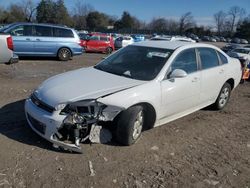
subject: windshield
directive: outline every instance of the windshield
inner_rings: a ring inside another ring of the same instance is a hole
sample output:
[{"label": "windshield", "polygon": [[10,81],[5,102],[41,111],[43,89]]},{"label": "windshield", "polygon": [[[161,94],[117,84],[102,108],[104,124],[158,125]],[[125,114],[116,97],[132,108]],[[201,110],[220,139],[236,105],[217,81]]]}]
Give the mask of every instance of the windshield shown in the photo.
[{"label": "windshield", "polygon": [[4,25],[1,29],[0,27],[0,32],[3,32],[12,26],[14,24],[7,24],[9,25]]},{"label": "windshield", "polygon": [[145,80],[143,81],[153,80],[158,74],[174,50],[167,49],[147,47],[137,46],[131,45],[124,48],[110,56],[94,67],[97,69],[114,74],[134,79],[139,80]]}]

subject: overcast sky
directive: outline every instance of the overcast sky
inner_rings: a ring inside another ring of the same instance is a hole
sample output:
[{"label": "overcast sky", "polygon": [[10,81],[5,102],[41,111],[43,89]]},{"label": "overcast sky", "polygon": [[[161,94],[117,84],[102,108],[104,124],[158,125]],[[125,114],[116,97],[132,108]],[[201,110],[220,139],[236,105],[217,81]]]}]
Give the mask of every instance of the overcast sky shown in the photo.
[{"label": "overcast sky", "polygon": [[[213,25],[213,14],[221,10],[228,12],[229,8],[236,5],[245,9],[248,16],[250,13],[250,0],[82,0],[82,1],[91,5],[97,10],[106,13],[110,15],[114,15],[120,17],[123,11],[127,11],[138,18],[143,21],[149,22],[153,17],[161,17],[177,19],[184,13],[191,11],[195,19],[198,24],[207,25]],[[12,3],[20,3],[24,0],[0,0],[0,6],[7,7]],[[65,0],[65,3],[70,13],[76,5],[76,0]],[[39,0],[34,0],[35,4],[39,2]]]}]

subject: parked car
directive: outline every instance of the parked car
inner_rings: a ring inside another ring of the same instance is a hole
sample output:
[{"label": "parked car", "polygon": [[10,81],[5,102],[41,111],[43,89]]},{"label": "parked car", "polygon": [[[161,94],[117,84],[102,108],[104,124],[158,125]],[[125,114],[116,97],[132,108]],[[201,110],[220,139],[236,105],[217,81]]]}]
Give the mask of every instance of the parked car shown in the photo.
[{"label": "parked car", "polygon": [[144,35],[134,34],[136,35],[131,35],[131,36],[134,40],[134,42],[140,42],[145,40],[145,36]]},{"label": "parked car", "polygon": [[227,42],[225,38],[223,37],[218,38],[220,39],[220,42]]},{"label": "parked car", "polygon": [[229,44],[225,45],[222,49],[225,53],[229,52],[234,49],[239,48],[242,46],[238,44]]},{"label": "parked car", "polygon": [[12,35],[13,40],[14,44],[14,52],[19,56],[35,56],[58,57],[60,60],[65,61],[69,60],[72,56],[79,55],[83,54],[83,49],[80,45],[80,40],[78,34],[72,29],[66,27],[53,25],[49,24],[23,23],[14,23],[3,29],[2,32]]},{"label": "parked car", "polygon": [[115,50],[114,46],[114,42],[112,37],[108,35],[104,34],[96,33],[91,34],[87,35],[85,39],[83,38],[81,38],[81,46],[83,46],[86,52],[101,52],[109,54],[113,52]]},{"label": "parked car", "polygon": [[210,41],[210,37],[208,36],[203,36],[202,39],[202,41]]},{"label": "parked car", "polygon": [[160,35],[161,36],[156,36],[151,38],[150,40],[155,41],[178,41],[187,42],[191,42],[195,43],[196,41],[191,39],[191,38],[179,36],[174,36]]},{"label": "parked car", "polygon": [[214,37],[209,37],[209,41],[212,42],[217,42],[216,38]]},{"label": "parked car", "polygon": [[240,39],[240,43],[243,44],[248,44],[248,41],[245,39]]},{"label": "parked car", "polygon": [[246,59],[250,61],[250,48],[238,48],[234,49],[229,52],[228,53],[229,56],[232,57],[239,59],[243,59],[246,60]]},{"label": "parked car", "polygon": [[216,36],[213,36],[213,38],[217,41],[215,42],[220,42],[220,38]]},{"label": "parked car", "polygon": [[6,64],[10,64],[17,63],[18,61],[18,56],[13,52],[14,48],[13,41],[11,36],[7,34],[1,34],[0,32],[0,64],[4,63]]},{"label": "parked car", "polygon": [[118,37],[115,41],[115,49],[117,49],[122,48],[126,46],[134,43],[134,39],[130,36],[120,36],[122,37]]},{"label": "parked car", "polygon": [[232,41],[232,39],[231,38],[227,38],[226,41],[227,43],[231,43]]},{"label": "parked car", "polygon": [[212,45],[174,41],[169,42],[163,41],[143,41],[145,42],[134,43],[125,47],[109,56],[93,67],[83,68],[58,75],[53,77],[42,83],[26,101],[25,106],[25,112],[29,125],[37,134],[58,146],[74,151],[81,152],[81,148],[79,142],[87,139],[91,139],[96,129],[106,131],[109,129],[105,126],[109,121],[115,139],[122,144],[127,145],[133,144],[140,138],[142,131],[162,125],[196,111],[210,105],[219,110],[223,109],[229,101],[230,93],[239,84],[241,77],[241,66],[239,60],[230,57],[218,48]]},{"label": "parked car", "polygon": [[242,41],[238,38],[233,38],[231,42],[233,43],[240,44],[241,42]]},{"label": "parked car", "polygon": [[199,37],[198,36],[194,34],[190,34],[190,36],[189,37],[193,40],[197,42],[200,42],[201,41]]}]

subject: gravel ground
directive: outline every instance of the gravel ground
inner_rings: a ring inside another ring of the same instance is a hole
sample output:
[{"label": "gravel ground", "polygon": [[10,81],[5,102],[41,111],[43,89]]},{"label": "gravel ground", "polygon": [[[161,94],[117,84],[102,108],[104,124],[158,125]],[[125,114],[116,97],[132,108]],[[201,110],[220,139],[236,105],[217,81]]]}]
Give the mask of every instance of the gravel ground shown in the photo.
[{"label": "gravel ground", "polygon": [[[0,105],[0,187],[87,187],[91,188],[132,187],[153,187],[157,188],[170,187],[218,187],[222,188],[235,187],[250,188],[250,83],[248,82],[237,87],[232,94],[230,101],[226,108],[222,111],[201,110],[192,114],[163,126],[147,131],[135,145],[128,147],[119,146],[114,142],[107,144],[83,144],[84,154],[76,154],[56,151],[52,148],[51,144],[39,137],[28,127],[24,115],[24,101],[37,86],[47,78],[53,75],[70,70],[93,65],[102,59],[103,54],[88,53],[75,58],[68,62],[60,62],[53,59],[23,59],[15,67],[0,65],[0,82],[1,86]],[[89,171],[92,164],[93,172]]]}]

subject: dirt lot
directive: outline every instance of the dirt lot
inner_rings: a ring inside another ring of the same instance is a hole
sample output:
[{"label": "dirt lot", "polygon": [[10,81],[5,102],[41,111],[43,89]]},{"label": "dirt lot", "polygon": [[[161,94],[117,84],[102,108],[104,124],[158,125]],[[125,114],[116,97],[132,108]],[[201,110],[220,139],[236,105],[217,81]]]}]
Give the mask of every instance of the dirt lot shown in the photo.
[{"label": "dirt lot", "polygon": [[[0,83],[1,87],[0,104],[0,187],[81,187],[92,188],[131,187],[153,187],[157,188],[170,187],[218,187],[222,188],[235,187],[250,188],[250,83],[241,84],[232,94],[229,105],[222,111],[202,110],[161,127],[145,132],[137,144],[129,147],[121,147],[114,142],[105,145],[97,144],[83,144],[84,154],[76,154],[60,152],[53,149],[51,144],[37,136],[27,125],[24,115],[24,99],[43,81],[50,76],[73,69],[92,65],[99,61],[104,55],[100,54],[85,54],[68,62],[59,62],[55,60],[42,59],[38,60],[29,59],[23,60],[13,69],[9,66],[0,66]],[[89,161],[91,161],[95,172],[95,176],[90,176]]]}]

